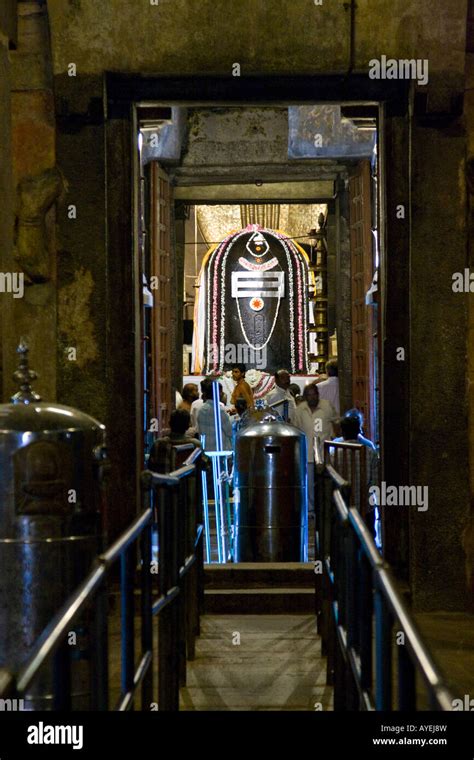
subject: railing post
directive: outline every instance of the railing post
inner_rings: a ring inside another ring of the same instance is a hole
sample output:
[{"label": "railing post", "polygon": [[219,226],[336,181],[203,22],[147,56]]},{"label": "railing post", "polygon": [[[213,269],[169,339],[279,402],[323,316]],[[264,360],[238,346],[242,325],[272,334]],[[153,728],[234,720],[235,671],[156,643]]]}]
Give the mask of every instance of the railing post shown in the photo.
[{"label": "railing post", "polygon": [[141,640],[142,652],[151,652],[151,662],[143,679],[141,690],[141,707],[142,711],[149,710],[153,699],[153,640],[152,617],[152,586],[151,563],[152,557],[151,553],[152,525],[152,521],[143,531],[140,542],[140,547],[142,563],[141,584]]},{"label": "railing post", "polygon": [[108,711],[109,707],[109,701],[108,684],[109,680],[108,667],[108,603],[107,586],[105,581],[103,586],[97,592],[94,604],[93,623],[93,632],[91,644],[92,650],[92,660],[91,664],[92,672],[92,711]]},{"label": "railing post", "polygon": [[346,678],[346,665],[341,647],[338,640],[337,628],[338,622],[333,614],[331,623],[332,633],[332,640],[334,663],[334,711],[345,711],[347,707]]},{"label": "railing post", "polygon": [[333,682],[330,675],[333,666],[331,658],[331,648],[329,641],[331,634],[330,620],[332,616],[331,602],[332,596],[332,582],[327,572],[326,563],[330,560],[334,537],[333,536],[332,482],[325,469],[323,480],[322,510],[320,521],[320,553],[323,564],[322,591],[321,627],[322,643],[322,656],[328,655],[328,684]]},{"label": "railing post", "polygon": [[399,711],[416,711],[416,675],[415,668],[407,651],[405,644],[398,646],[398,685],[399,707]]},{"label": "railing post", "polygon": [[71,665],[70,648],[66,641],[62,641],[56,650],[53,656],[53,711],[71,711],[72,707],[71,692]]},{"label": "railing post", "polygon": [[[160,711],[179,711],[179,655],[177,645],[179,630],[179,613],[177,600],[172,600],[160,613],[158,617],[159,655],[159,674],[158,681],[159,687],[158,702]],[[160,595],[166,596],[169,591],[178,588],[179,572],[177,553],[177,534],[173,529],[176,516],[173,494],[168,487],[159,493],[159,575]]]},{"label": "railing post", "polygon": [[[195,659],[195,645],[198,611],[198,575],[199,569],[196,557],[186,577],[186,646],[187,656],[189,660]],[[185,495],[185,508],[187,515],[186,550],[185,554],[188,558],[198,551],[198,547],[195,546],[197,526],[197,506],[195,502],[196,496],[197,466],[193,474],[188,480]]]},{"label": "railing post", "polygon": [[326,681],[328,685],[334,685],[334,633],[332,605],[333,595],[333,585],[325,567],[323,575],[323,627],[322,650],[322,656],[326,656],[327,660]]},{"label": "railing post", "polygon": [[[359,641],[358,616],[359,609],[358,598],[358,553],[355,536],[348,523],[345,528],[346,534],[345,546],[346,554],[346,578],[345,580],[347,592],[346,622],[347,640],[347,649],[358,653]],[[359,706],[359,697],[355,679],[351,666],[347,662],[346,669],[346,710],[357,710]]]},{"label": "railing post", "polygon": [[369,561],[361,550],[359,568],[360,590],[359,625],[360,623],[359,638],[359,647],[361,666],[361,689],[369,692],[372,688],[372,679],[373,675],[372,658],[373,616],[373,596],[372,573]]},{"label": "railing post", "polygon": [[125,549],[120,559],[121,571],[121,609],[122,643],[121,683],[122,695],[133,689],[134,677],[134,639],[135,635],[134,628],[134,591],[135,579],[134,544]]},{"label": "railing post", "polygon": [[345,591],[342,587],[342,581],[345,573],[344,566],[345,555],[344,548],[344,529],[340,524],[336,512],[331,501],[330,515],[331,523],[331,540],[330,563],[332,574],[330,605],[329,612],[331,620],[328,630],[329,634],[328,649],[328,671],[332,665],[334,681],[334,710],[345,710],[345,665],[338,638],[338,626],[345,626],[346,604]]},{"label": "railing post", "polygon": [[359,651],[359,628],[358,624],[359,616],[359,601],[358,552],[356,537],[348,525],[346,544],[347,549],[346,572],[346,580],[348,592],[347,597],[347,646]]},{"label": "railing post", "polygon": [[[322,531],[321,527],[323,522],[324,508],[325,469],[317,466],[315,468],[315,520],[314,531],[315,561],[323,564],[324,554],[322,550]],[[315,613],[317,624],[317,631],[321,636],[322,630],[323,606],[322,573],[316,572],[316,564],[315,566],[314,580],[315,586]]]},{"label": "railing post", "polygon": [[[334,684],[336,677],[335,672],[336,668],[337,634],[334,605],[335,601],[339,601],[338,598],[337,575],[339,566],[339,533],[335,511],[333,508],[333,497],[332,484],[330,484],[330,496],[328,496],[327,511],[326,519],[327,525],[327,552],[326,556],[330,563],[330,568],[326,569],[327,580],[328,602],[326,606],[327,612],[327,681],[328,685]],[[332,577],[328,574],[330,569]]]},{"label": "railing post", "polygon": [[179,680],[180,686],[186,686],[186,654],[187,628],[186,623],[187,611],[187,580],[186,575],[182,576],[181,572],[184,568],[186,553],[187,520],[186,497],[187,480],[182,480],[174,490],[173,511],[175,514],[175,525],[177,544],[177,561],[179,593],[176,603],[178,607],[179,619],[179,629],[178,638],[176,644],[178,648],[179,662]]},{"label": "railing post", "polygon": [[200,539],[195,548],[197,559],[197,600],[198,604],[196,614],[196,629],[195,627],[196,636],[200,636],[200,615],[204,613],[204,591],[205,583],[204,560],[204,546],[205,536],[203,498],[204,500],[203,487],[203,474],[206,478],[206,473],[201,454],[200,458],[196,464],[195,477],[197,520],[198,525],[201,526],[201,532]]},{"label": "railing post", "polygon": [[376,639],[376,710],[381,711],[390,711],[392,708],[392,643],[391,639],[392,627],[390,616],[384,597],[380,589],[376,586],[375,593],[375,617]]}]

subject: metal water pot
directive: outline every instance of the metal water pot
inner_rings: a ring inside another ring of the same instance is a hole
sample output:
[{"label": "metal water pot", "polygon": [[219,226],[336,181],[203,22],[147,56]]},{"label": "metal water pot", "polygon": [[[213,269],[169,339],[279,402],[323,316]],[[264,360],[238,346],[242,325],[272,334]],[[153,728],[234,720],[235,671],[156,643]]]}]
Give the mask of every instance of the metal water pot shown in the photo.
[{"label": "metal water pot", "polygon": [[[101,513],[103,505],[102,475],[106,466],[105,427],[93,418],[71,407],[45,402],[32,390],[30,383],[37,375],[28,368],[28,348],[22,343],[18,348],[21,358],[16,376],[21,388],[8,404],[0,404],[0,666],[16,673],[27,658],[32,646],[51,618],[89,571],[92,561],[102,549]],[[73,675],[76,693],[73,697],[74,709],[88,709],[89,691],[87,662],[90,643],[86,625],[76,629],[76,643],[71,648],[71,658],[77,662]],[[26,709],[51,709],[51,672],[47,671],[25,701]]]},{"label": "metal water pot", "polygon": [[253,562],[304,561],[306,537],[306,443],[304,434],[293,426],[261,413],[256,414],[257,420],[240,429],[236,439],[235,468],[236,491],[234,522],[234,562]]}]

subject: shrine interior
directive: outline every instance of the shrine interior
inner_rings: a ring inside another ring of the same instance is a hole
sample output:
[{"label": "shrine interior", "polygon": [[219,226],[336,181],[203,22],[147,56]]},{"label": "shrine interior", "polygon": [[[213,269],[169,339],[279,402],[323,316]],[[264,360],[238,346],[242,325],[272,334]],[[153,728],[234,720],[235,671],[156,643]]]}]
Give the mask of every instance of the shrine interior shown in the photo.
[{"label": "shrine interior", "polygon": [[[193,379],[199,384],[204,372],[193,358],[193,340],[197,326],[195,311],[202,263],[209,248],[223,240],[227,234],[252,224],[275,229],[296,242],[309,255],[315,278],[324,278],[324,299],[318,304],[320,323],[308,325],[306,372],[299,370],[293,379],[302,386],[323,373],[326,360],[338,358],[340,391],[344,410],[356,405],[364,414],[366,432],[379,443],[378,357],[379,344],[377,283],[373,281],[379,266],[379,227],[383,223],[378,214],[377,107],[373,105],[346,106],[338,104],[296,107],[185,109],[172,108],[166,120],[166,105],[140,103],[137,119],[140,130],[142,199],[150,198],[152,209],[164,208],[159,196],[167,182],[172,187],[174,228],[167,241],[176,257],[178,283],[175,292],[183,303],[182,324],[177,323],[178,349],[184,354],[182,367],[175,361],[173,379],[156,405],[171,410],[174,392]],[[153,219],[139,211],[144,220],[144,234],[137,243],[143,250],[144,269],[151,275],[154,252]],[[351,234],[354,238],[364,226],[364,247],[353,254],[361,259],[351,264]],[[326,252],[323,269],[316,267],[317,232],[324,236]],[[161,328],[165,351],[170,351],[171,307]],[[186,152],[179,162],[180,141],[186,141]],[[315,289],[308,289],[307,300],[315,297]],[[372,308],[361,308],[367,298]],[[269,365],[271,374],[281,367]]]}]

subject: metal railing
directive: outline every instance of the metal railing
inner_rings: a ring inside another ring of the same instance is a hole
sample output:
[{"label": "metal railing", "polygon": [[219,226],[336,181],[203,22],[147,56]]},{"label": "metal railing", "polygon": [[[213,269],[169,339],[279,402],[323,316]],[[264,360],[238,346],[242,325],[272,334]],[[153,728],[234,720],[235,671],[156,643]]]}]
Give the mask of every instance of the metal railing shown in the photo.
[{"label": "metal railing", "polygon": [[[120,711],[133,709],[137,691],[141,688],[141,710],[151,710],[153,703],[153,615],[158,617],[158,682],[157,705],[159,710],[179,710],[179,688],[186,683],[186,659],[194,659],[195,639],[199,632],[199,618],[203,603],[203,537],[199,466],[200,450],[189,444],[173,447],[177,452],[194,449],[181,468],[164,475],[145,470],[141,477],[143,509],[125,532],[97,559],[88,575],[55,615],[34,644],[30,656],[16,675],[3,668],[0,672],[0,699],[25,698],[45,667],[52,666],[52,710],[73,710],[71,682],[72,657],[67,638],[74,625],[78,625],[84,612],[91,609],[92,644],[90,656],[91,676],[91,710],[109,710],[108,635],[108,602],[106,582],[116,562],[120,562],[121,629],[121,694],[113,709]],[[140,633],[141,647],[138,664],[135,668],[135,578],[137,563],[137,544],[140,551],[141,628]],[[152,555],[152,531],[157,526],[159,546],[158,572],[153,572]],[[156,505],[151,504],[151,493],[156,495]],[[153,579],[158,579],[154,595]]]},{"label": "metal railing", "polygon": [[[391,570],[380,554],[360,511],[351,505],[350,486],[331,465],[325,462],[317,442],[315,448],[316,532],[316,554],[322,573],[316,573],[316,610],[319,632],[322,638],[322,653],[327,656],[327,682],[334,686],[334,710],[416,710],[419,705],[417,674],[427,697],[427,708],[434,710],[452,710],[453,698],[438,667],[427,648],[408,608],[402,598]],[[326,440],[325,447],[327,454],[332,443]]]}]

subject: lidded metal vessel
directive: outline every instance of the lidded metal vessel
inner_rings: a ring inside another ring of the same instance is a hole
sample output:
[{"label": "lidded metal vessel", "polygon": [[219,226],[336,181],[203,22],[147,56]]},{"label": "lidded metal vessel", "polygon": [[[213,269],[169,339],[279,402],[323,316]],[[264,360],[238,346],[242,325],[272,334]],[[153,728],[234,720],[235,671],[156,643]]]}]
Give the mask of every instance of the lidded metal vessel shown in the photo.
[{"label": "lidded metal vessel", "polygon": [[[20,391],[13,396],[10,404],[0,404],[0,665],[15,673],[27,659],[32,646],[53,615],[89,571],[92,561],[101,550],[102,474],[106,464],[105,427],[93,418],[70,407],[42,401],[29,384],[37,375],[28,368],[28,347],[22,342],[17,350],[21,357],[19,368],[13,377],[20,382]],[[25,709],[51,709],[50,684],[51,672],[46,673],[25,701]],[[84,693],[73,700],[74,709],[88,709],[89,688],[84,679],[86,664],[78,664],[79,678],[74,678],[73,684],[81,683],[75,690]],[[86,628],[76,629],[76,645],[71,647],[72,659],[81,660],[88,646]]]},{"label": "lidded metal vessel", "polygon": [[235,467],[236,481],[234,524],[234,562],[264,561],[268,562],[283,561],[305,561],[306,550],[306,442],[304,434],[290,424],[282,422],[267,412],[240,430],[236,439]]}]

